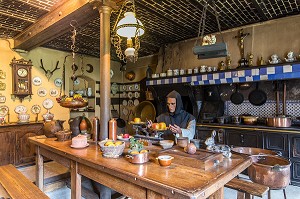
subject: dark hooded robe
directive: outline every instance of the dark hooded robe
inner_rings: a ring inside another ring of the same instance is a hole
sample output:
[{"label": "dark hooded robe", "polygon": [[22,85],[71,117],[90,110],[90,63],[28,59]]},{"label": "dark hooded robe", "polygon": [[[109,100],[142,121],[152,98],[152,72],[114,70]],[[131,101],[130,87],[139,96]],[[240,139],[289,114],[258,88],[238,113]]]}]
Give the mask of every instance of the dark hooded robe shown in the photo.
[{"label": "dark hooded robe", "polygon": [[[165,122],[167,126],[176,124],[177,125],[181,128],[183,133],[182,134],[183,137],[188,137],[192,139],[195,133],[195,128],[196,124],[195,117],[191,114],[187,112],[183,109],[183,105],[182,101],[181,96],[177,91],[174,90],[168,94],[166,98],[175,98],[176,100],[176,108],[174,113],[170,113],[168,108],[167,107],[168,112],[164,113],[163,113],[156,118],[157,122]],[[162,136],[162,138],[166,139],[175,140],[175,136],[173,132],[169,130],[167,130]]]}]

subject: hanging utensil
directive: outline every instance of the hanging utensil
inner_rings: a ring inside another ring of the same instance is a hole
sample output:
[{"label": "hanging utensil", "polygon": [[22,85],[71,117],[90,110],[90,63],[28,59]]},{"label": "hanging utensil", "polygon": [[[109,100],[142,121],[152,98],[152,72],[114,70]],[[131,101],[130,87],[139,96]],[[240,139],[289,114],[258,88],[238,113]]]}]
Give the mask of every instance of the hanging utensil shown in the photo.
[{"label": "hanging utensil", "polygon": [[238,105],[242,103],[243,103],[244,99],[244,98],[243,94],[238,91],[238,84],[236,84],[236,89],[235,93],[232,94],[230,98],[231,102],[234,104]]},{"label": "hanging utensil", "polygon": [[250,92],[249,96],[248,97],[249,102],[253,105],[256,106],[260,106],[264,104],[267,100],[267,96],[265,92],[259,89],[259,84],[257,81],[256,85],[256,89]]}]

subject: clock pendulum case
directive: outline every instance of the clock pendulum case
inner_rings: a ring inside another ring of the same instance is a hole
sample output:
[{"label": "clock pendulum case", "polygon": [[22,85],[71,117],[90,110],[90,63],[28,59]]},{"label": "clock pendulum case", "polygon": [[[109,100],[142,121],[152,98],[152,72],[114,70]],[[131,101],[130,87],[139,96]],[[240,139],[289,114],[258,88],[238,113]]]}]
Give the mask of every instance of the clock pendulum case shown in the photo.
[{"label": "clock pendulum case", "polygon": [[21,102],[25,97],[30,96],[31,98],[32,93],[32,89],[31,74],[32,64],[31,60],[27,61],[23,59],[16,60],[14,57],[13,59],[10,65],[11,65],[12,69],[12,95],[15,97],[19,98]]}]

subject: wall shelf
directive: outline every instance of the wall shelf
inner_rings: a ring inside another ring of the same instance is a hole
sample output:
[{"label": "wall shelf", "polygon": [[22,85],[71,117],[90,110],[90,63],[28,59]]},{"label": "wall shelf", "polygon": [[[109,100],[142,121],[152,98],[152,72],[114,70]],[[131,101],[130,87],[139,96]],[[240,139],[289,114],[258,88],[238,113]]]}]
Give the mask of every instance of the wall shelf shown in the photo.
[{"label": "wall shelf", "polygon": [[258,81],[267,81],[291,79],[300,78],[300,62],[294,62],[292,63],[283,63],[275,65],[269,65],[257,67],[250,67],[238,69],[222,71],[195,74],[191,75],[175,76],[163,78],[153,78],[146,81],[146,86],[159,85],[171,84],[182,83],[189,83],[194,86],[201,85],[212,85],[232,83],[238,83]]}]

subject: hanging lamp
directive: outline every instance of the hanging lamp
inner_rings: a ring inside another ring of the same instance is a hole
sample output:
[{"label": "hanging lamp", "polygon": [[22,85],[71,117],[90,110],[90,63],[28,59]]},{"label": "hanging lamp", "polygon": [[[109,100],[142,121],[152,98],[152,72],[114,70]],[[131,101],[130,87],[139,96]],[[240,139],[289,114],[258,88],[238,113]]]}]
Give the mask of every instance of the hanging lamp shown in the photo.
[{"label": "hanging lamp", "polygon": [[[139,37],[143,35],[145,31],[142,22],[136,18],[135,13],[135,7],[134,0],[125,0],[121,8],[117,19],[112,31],[112,43],[116,49],[116,53],[118,58],[122,61],[126,63],[128,61],[134,62],[137,61],[138,57],[138,51],[140,47],[140,41]],[[122,38],[126,38],[126,51],[125,49],[123,52],[122,45],[124,46],[125,44],[122,44]],[[125,17],[120,20],[119,19],[122,14]]]}]

